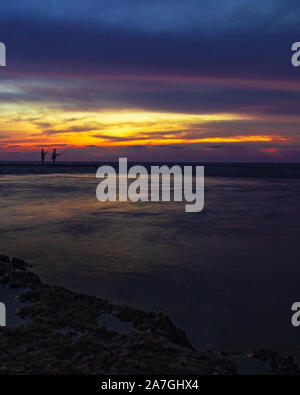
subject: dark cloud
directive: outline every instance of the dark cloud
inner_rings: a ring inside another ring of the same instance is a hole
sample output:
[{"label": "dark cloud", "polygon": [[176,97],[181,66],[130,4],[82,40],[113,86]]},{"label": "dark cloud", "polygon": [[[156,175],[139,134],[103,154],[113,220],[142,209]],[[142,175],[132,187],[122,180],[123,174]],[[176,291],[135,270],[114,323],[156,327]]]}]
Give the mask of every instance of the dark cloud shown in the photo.
[{"label": "dark cloud", "polygon": [[[202,29],[196,26],[192,29],[178,29],[170,23],[169,28],[157,31],[148,31],[132,23],[128,26],[123,24],[112,24],[87,23],[79,18],[58,17],[50,18],[43,13],[32,13],[23,17],[18,13],[0,13],[0,37],[8,46],[8,69],[22,72],[75,75],[88,75],[106,73],[140,75],[146,74],[155,75],[165,75],[225,77],[297,79],[299,74],[290,65],[291,45],[299,37],[300,27],[295,18],[300,9],[298,3],[268,2],[270,13],[263,11],[265,7],[257,2],[251,2],[257,12],[251,12],[250,1],[244,2],[244,7],[234,7],[232,1],[226,1],[227,5],[231,5],[231,18],[222,21],[221,25],[212,25]],[[199,19],[214,20],[216,13],[211,7],[207,9],[208,13],[204,16],[200,1],[192,7]],[[222,17],[224,6],[220,6],[218,17]],[[241,18],[238,23],[232,16]],[[164,12],[173,14],[168,8]],[[168,2],[170,9],[173,3]]]},{"label": "dark cloud", "polygon": [[[154,0],[147,2],[132,0],[99,1],[89,0],[72,2],[67,0],[43,2],[36,0],[13,0],[0,4],[0,37],[7,47],[7,67],[0,70],[0,104],[11,103],[38,103],[47,113],[47,108],[68,111],[99,111],[107,109],[139,109],[156,111],[199,114],[216,113],[237,113],[246,114],[256,119],[230,122],[213,122],[187,125],[187,130],[173,130],[171,134],[190,140],[199,137],[257,134],[294,136],[294,145],[298,142],[299,125],[296,118],[300,112],[300,70],[291,66],[291,44],[300,39],[300,3],[295,1],[267,0],[263,2],[256,0],[228,0],[216,3],[208,0]],[[65,133],[95,132],[94,137],[104,138],[110,141],[125,141],[132,138],[109,136],[109,125],[86,124],[81,117],[81,125],[71,125],[77,119],[70,116],[65,122],[65,128],[59,128],[43,120],[43,112],[30,120],[44,136]],[[219,159],[237,158],[246,150],[248,159],[254,157],[258,149],[254,143],[248,149],[241,145],[202,145],[204,158],[209,158],[213,151],[218,151]],[[159,159],[162,151],[170,158],[179,146],[149,148]],[[150,134],[145,130],[134,137],[143,140],[154,137],[163,139],[165,132],[159,130]],[[193,149],[180,147],[182,158],[197,157],[200,151],[198,145]],[[2,129],[1,139],[9,138],[7,131]],[[289,145],[281,147],[280,156],[284,155],[282,151],[291,149]],[[138,155],[139,148],[134,147],[127,150]],[[96,155],[96,147],[88,147],[92,155]],[[14,122],[22,122],[23,117],[21,112]],[[122,148],[113,152],[123,153]],[[11,147],[16,146],[11,140]]]},{"label": "dark cloud", "polygon": [[[67,109],[98,110],[102,108],[142,108],[150,110],[198,113],[217,112],[237,112],[299,114],[300,88],[294,91],[290,89],[293,83],[299,84],[299,70],[291,67],[291,43],[300,38],[300,25],[292,18],[300,9],[299,3],[287,4],[269,1],[265,6],[260,3],[243,1],[239,8],[234,1],[226,1],[217,14],[206,2],[189,2],[188,15],[197,14],[200,19],[211,19],[230,14],[230,19],[221,21],[222,35],[219,27],[184,29],[169,28],[149,31],[132,23],[128,26],[121,23],[109,24],[84,23],[75,12],[72,18],[53,9],[51,18],[43,13],[32,13],[22,17],[20,12],[12,12],[15,8],[0,6],[6,12],[0,13],[0,37],[8,46],[8,67],[0,72],[1,82],[9,81],[21,87],[17,93],[10,90],[0,92],[0,102],[32,101],[42,103],[52,102]],[[283,83],[276,89],[265,88],[264,83],[270,79]],[[93,4],[99,12],[93,1],[85,11],[87,18]],[[40,9],[37,2],[31,2],[31,9]],[[240,87],[237,79],[242,79],[247,86]],[[241,24],[234,20],[238,16],[246,23]],[[261,80],[262,86],[259,90],[254,83]],[[153,17],[153,7],[145,6]],[[127,13],[128,7],[122,7],[120,12]],[[164,9],[167,14],[174,15],[174,11]],[[285,89],[283,81],[289,82],[289,87]],[[174,9],[182,9],[179,1]],[[209,78],[217,82],[204,82]],[[66,11],[70,5],[64,2]],[[207,12],[204,18],[203,9]]]}]

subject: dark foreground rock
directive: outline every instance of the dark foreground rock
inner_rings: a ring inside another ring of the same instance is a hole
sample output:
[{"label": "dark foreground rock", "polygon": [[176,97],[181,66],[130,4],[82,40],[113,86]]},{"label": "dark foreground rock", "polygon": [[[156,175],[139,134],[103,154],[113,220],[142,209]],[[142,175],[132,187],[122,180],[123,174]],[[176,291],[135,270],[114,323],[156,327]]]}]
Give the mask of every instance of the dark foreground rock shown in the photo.
[{"label": "dark foreground rock", "polygon": [[[98,298],[78,294],[62,288],[43,284],[37,276],[28,270],[28,264],[21,260],[0,255],[0,285],[2,293],[9,289],[20,289],[20,307],[16,314],[25,320],[23,325],[16,327],[0,327],[0,374],[166,374],[236,374],[235,365],[227,358],[217,353],[193,349],[184,332],[176,327],[166,315],[155,313],[149,313],[126,306],[114,305]],[[114,322],[114,329],[107,325],[110,321]],[[128,324],[125,333],[123,325]]]},{"label": "dark foreground rock", "polygon": [[0,255],[0,302],[2,296],[17,291],[19,304],[16,314],[20,319],[17,326],[0,327],[0,374],[122,374],[194,374],[198,375],[251,374],[299,374],[299,369],[292,357],[283,356],[273,351],[259,350],[247,355],[209,352],[204,350],[195,350],[189,342],[184,331],[177,328],[167,316],[159,313],[149,313],[126,306],[113,304],[99,298],[78,294],[63,288],[43,284],[36,274],[29,271],[29,265],[21,260]]}]

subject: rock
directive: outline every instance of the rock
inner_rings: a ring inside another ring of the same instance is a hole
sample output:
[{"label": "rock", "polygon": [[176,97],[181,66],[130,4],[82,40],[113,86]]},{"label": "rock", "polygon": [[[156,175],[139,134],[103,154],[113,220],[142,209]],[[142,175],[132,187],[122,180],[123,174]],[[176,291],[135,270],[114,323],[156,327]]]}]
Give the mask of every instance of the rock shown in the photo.
[{"label": "rock", "polygon": [[276,352],[263,349],[255,350],[252,357],[257,359],[265,363],[271,367],[273,373],[285,375],[299,375],[300,373],[299,367],[291,356],[284,356]]},{"label": "rock", "polygon": [[[96,375],[111,374],[189,374],[204,375],[236,374],[235,364],[229,360],[229,356],[213,352],[194,349],[188,340],[184,331],[176,327],[169,317],[161,313],[147,312],[122,305],[115,305],[99,298],[75,293],[64,288],[43,284],[37,276],[28,270],[29,264],[14,257],[11,261],[7,256],[0,256],[0,283],[6,287],[21,288],[20,302],[27,302],[16,311],[20,317],[30,319],[25,324],[15,328],[5,327],[0,329],[0,374],[92,374]],[[281,358],[278,354],[261,350],[254,353],[254,357],[272,365],[275,373],[299,371],[292,358]],[[114,314],[119,320],[131,323],[134,329],[128,333],[121,333],[103,328],[98,319],[101,314]]]}]

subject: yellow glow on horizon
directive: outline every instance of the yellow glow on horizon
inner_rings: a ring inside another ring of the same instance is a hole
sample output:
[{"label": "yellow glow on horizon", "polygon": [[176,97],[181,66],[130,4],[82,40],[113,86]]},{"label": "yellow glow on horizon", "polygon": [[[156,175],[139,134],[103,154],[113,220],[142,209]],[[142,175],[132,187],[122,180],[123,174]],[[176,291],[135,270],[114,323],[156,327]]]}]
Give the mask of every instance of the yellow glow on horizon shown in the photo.
[{"label": "yellow glow on horizon", "polygon": [[55,146],[60,147],[67,146],[84,147],[89,145],[107,147],[141,145],[196,144],[201,143],[230,143],[253,142],[285,142],[287,138],[269,135],[246,135],[242,136],[233,132],[230,136],[218,137],[213,135],[213,125],[222,122],[230,122],[234,125],[235,121],[256,120],[253,116],[241,114],[224,113],[208,114],[192,114],[159,112],[136,110],[122,110],[84,111],[69,111],[45,105],[33,105],[29,103],[12,103],[1,106],[0,111],[1,122],[0,137],[0,145],[6,149],[25,150],[40,149],[41,146]]},{"label": "yellow glow on horizon", "polygon": [[288,140],[282,137],[272,136],[258,136],[245,136],[223,137],[207,137],[203,138],[187,139],[170,138],[158,139],[149,139],[137,140],[133,139],[129,141],[118,141],[116,142],[112,141],[106,142],[104,139],[98,146],[112,146],[147,145],[158,145],[181,144],[186,144],[209,143],[231,143],[254,142],[268,142],[279,141],[283,142]]}]

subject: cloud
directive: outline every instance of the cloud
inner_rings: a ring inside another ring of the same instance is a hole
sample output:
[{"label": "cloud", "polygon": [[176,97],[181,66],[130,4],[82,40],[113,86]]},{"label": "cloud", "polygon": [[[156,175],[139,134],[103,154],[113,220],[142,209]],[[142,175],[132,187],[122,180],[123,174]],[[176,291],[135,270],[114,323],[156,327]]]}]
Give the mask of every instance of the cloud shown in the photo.
[{"label": "cloud", "polygon": [[[228,0],[219,4],[206,0],[153,0],[149,2],[115,0],[114,2],[86,0],[74,3],[65,0],[42,3],[37,0],[13,0],[0,5],[0,37],[7,45],[7,67],[0,70],[0,113],[2,122],[1,143],[12,149],[18,149],[21,142],[30,150],[42,138],[50,145],[67,144],[74,138],[92,155],[97,150],[90,138],[113,143],[130,143],[137,147],[149,139],[156,139],[163,142],[164,150],[156,143],[156,149],[171,156],[183,144],[173,145],[171,137],[191,142],[200,138],[229,138],[233,136],[286,136],[288,140],[275,143],[281,145],[281,149],[251,142],[246,150],[244,143],[200,144],[211,155],[217,151],[224,160],[231,155],[236,156],[248,149],[247,157],[274,154],[290,151],[293,144],[298,150],[299,136],[300,91],[299,70],[291,67],[291,43],[300,38],[300,27],[298,20],[300,4],[294,2],[288,5],[285,1]],[[91,114],[109,111],[117,113],[121,111],[137,111],[174,114],[229,114],[244,115],[243,119],[200,122],[191,121],[179,126],[174,120],[171,128],[160,130],[160,124],[153,118],[153,124],[131,121],[93,122]],[[191,148],[180,148],[182,157],[196,155]],[[150,150],[157,159],[159,155],[152,146]],[[123,152],[124,148],[114,148],[114,153]],[[199,152],[199,144],[195,144],[195,150]],[[127,131],[132,127],[134,136]],[[267,149],[279,149],[272,153]]]},{"label": "cloud", "polygon": [[[284,2],[267,1],[267,7],[255,1],[227,1],[217,9],[206,1],[176,3],[168,1],[164,7],[157,5],[147,6],[143,1],[143,6],[132,7],[128,4],[110,10],[110,22],[102,23],[107,12],[92,2],[82,15],[67,16],[72,13],[69,2],[65,2],[65,12],[58,16],[56,9],[48,16],[35,2],[31,8],[18,3],[20,8],[18,12],[16,7],[9,10],[3,5],[0,20],[0,37],[7,44],[9,70],[14,71],[47,75],[59,75],[88,76],[106,74],[120,75],[185,76],[190,78],[197,76],[252,79],[256,78],[297,80],[298,76],[290,63],[290,54],[291,43],[299,36],[300,30],[296,15],[300,12],[299,3],[288,7]],[[86,23],[92,17],[91,10],[95,7],[98,11],[96,20],[92,23]],[[134,16],[142,12],[145,16],[137,25]],[[155,27],[152,29],[144,29],[145,23]],[[30,8],[34,9],[38,8],[40,12],[29,12]],[[78,2],[71,9],[80,9]],[[131,9],[131,18],[125,19]],[[176,19],[181,22],[181,26],[176,25]],[[160,13],[161,18],[154,19]],[[25,16],[20,16],[23,9]],[[165,28],[158,28],[161,23]]]}]

